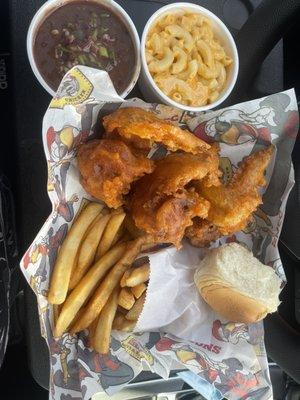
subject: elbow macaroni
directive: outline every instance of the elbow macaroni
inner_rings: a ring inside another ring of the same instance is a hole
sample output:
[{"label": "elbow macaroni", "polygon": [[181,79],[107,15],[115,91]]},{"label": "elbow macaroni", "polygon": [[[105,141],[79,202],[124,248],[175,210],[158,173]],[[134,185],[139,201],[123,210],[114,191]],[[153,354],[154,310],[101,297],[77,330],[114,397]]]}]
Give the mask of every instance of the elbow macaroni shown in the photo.
[{"label": "elbow macaroni", "polygon": [[168,48],[164,48],[163,54],[163,58],[159,59],[154,59],[149,63],[148,68],[149,66],[149,71],[153,73],[160,73],[168,70],[171,66],[173,64],[174,56],[173,52]]},{"label": "elbow macaroni", "polygon": [[178,78],[184,80],[184,81],[188,81],[193,79],[197,76],[198,68],[198,64],[197,60],[193,59],[188,63],[188,65],[187,70],[178,75]]},{"label": "elbow macaroni", "polygon": [[171,68],[171,73],[176,75],[183,71],[187,66],[188,58],[186,53],[183,49],[178,46],[174,46],[173,49],[173,53],[176,60],[172,65]]},{"label": "elbow macaroni", "polygon": [[149,71],[158,87],[169,97],[178,103],[191,106],[201,106],[216,101],[225,86],[228,72],[227,68],[231,65],[233,60],[227,55],[223,46],[214,35],[210,21],[205,17],[199,14],[185,12],[170,14],[162,17],[150,28],[146,42],[146,59]]},{"label": "elbow macaroni", "polygon": [[190,53],[194,45],[193,39],[190,33],[186,30],[179,26],[174,24],[175,25],[170,25],[166,26],[165,31],[171,35],[172,36],[178,39],[182,39],[184,43],[184,47],[185,47],[188,53]]}]

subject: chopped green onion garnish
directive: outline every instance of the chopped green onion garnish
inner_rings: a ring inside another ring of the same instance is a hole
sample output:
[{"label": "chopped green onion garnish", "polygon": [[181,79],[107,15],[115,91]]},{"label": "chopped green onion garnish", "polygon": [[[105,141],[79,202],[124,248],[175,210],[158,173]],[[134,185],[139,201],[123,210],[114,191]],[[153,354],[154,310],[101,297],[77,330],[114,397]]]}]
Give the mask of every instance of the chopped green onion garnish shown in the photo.
[{"label": "chopped green onion garnish", "polygon": [[111,16],[107,13],[101,13],[100,16],[106,18],[110,17]]},{"label": "chopped green onion garnish", "polygon": [[97,39],[98,33],[98,29],[96,29],[93,31],[92,38],[95,42]]},{"label": "chopped green onion garnish", "polygon": [[99,51],[100,56],[108,58],[109,56],[108,52],[106,47],[102,46],[100,46]]},{"label": "chopped green onion garnish", "polygon": [[65,47],[61,45],[60,46],[61,50],[64,52],[68,53],[72,53],[72,51]]},{"label": "chopped green onion garnish", "polygon": [[113,59],[114,62],[116,60],[115,53],[113,49],[110,49],[109,52],[109,58]]},{"label": "chopped green onion garnish", "polygon": [[92,17],[90,21],[91,26],[96,27],[97,27],[98,23],[98,18],[97,14],[93,12],[92,15]]},{"label": "chopped green onion garnish", "polygon": [[85,65],[86,63],[86,59],[85,55],[80,54],[79,56],[78,54],[78,59],[80,63],[80,64]]}]

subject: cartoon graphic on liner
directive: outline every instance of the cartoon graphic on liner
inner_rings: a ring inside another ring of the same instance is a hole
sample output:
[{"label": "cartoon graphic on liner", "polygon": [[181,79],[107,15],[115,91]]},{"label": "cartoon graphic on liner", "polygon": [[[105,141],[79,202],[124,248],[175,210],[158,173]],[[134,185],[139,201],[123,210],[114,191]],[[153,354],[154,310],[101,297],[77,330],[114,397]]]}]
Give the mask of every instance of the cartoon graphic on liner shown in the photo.
[{"label": "cartoon graphic on liner", "polygon": [[153,104],[151,111],[155,112],[159,118],[163,119],[167,121],[175,124],[179,123],[180,124],[186,124],[183,120],[184,111],[181,110],[177,108],[172,108],[170,111],[170,107],[165,105],[159,104]]},{"label": "cartoon graphic on liner", "polygon": [[[82,134],[81,143],[85,142],[84,138],[85,138],[88,132],[88,134],[92,134],[95,132],[95,128],[97,124],[97,118],[95,123],[93,126],[93,116],[94,110],[98,105],[97,101],[91,98],[87,100],[87,101],[76,106],[76,111],[81,117],[81,130]],[[90,138],[93,138],[93,135],[91,135]]]},{"label": "cartoon graphic on liner", "polygon": [[73,96],[79,91],[80,85],[78,80],[71,74],[69,74],[63,81],[60,85],[56,95],[57,98],[60,98],[69,96],[69,97]]},{"label": "cartoon graphic on liner", "polygon": [[223,323],[219,320],[214,320],[212,328],[212,334],[214,338],[220,341],[224,342],[228,342],[234,344],[238,344],[240,341],[245,340],[252,345],[256,345],[262,341],[263,335],[263,329],[261,324],[252,324],[248,325],[241,323],[237,323],[229,322]]},{"label": "cartoon graphic on liner", "polygon": [[86,141],[88,137],[92,138],[94,136],[89,133],[94,131],[93,120],[93,110],[97,104],[91,98],[90,101],[79,105],[76,108],[77,113],[81,115],[81,130],[79,130],[75,127],[68,125],[57,131],[56,132],[52,126],[47,130],[46,138],[49,155],[48,164],[48,184],[47,182],[48,191],[55,191],[58,198],[55,207],[57,213],[54,217],[54,223],[59,215],[69,222],[74,218],[74,203],[78,201],[78,197],[77,194],[73,194],[70,198],[66,198],[66,178],[71,164],[70,160],[74,157],[74,153],[80,144]]},{"label": "cartoon graphic on liner", "polygon": [[[117,386],[126,383],[131,380],[134,376],[134,372],[132,368],[128,365],[121,361],[114,355],[110,353],[106,355],[102,355],[86,347],[83,350],[81,346],[78,346],[78,360],[84,360],[84,364],[86,364],[90,371],[91,371],[99,375],[99,381],[104,390],[111,386]],[[84,380],[85,376],[86,367],[82,368],[83,362],[80,362],[80,378]]]},{"label": "cartoon graphic on liner", "polygon": [[147,361],[149,365],[153,365],[154,361],[153,357],[146,347],[142,346],[139,341],[135,336],[131,335],[130,335],[124,340],[120,342],[122,346],[129,355],[139,361],[143,359]]},{"label": "cartoon graphic on liner", "polygon": [[200,350],[195,351],[188,345],[183,345],[169,338],[165,337],[156,344],[156,349],[161,352],[174,352],[180,362],[206,380],[214,385],[223,395],[228,392],[237,399],[261,399],[263,394],[269,390],[268,386],[256,389],[259,385],[259,381],[255,374],[243,372],[243,366],[240,361],[235,358],[228,358],[221,361],[216,361]]},{"label": "cartoon graphic on liner", "polygon": [[93,90],[93,85],[90,81],[79,69],[75,67],[70,70],[63,79],[59,87],[50,104],[49,108],[58,108],[63,109],[67,105],[71,105],[75,106],[79,104],[84,103],[90,96]]},{"label": "cartoon graphic on liner", "polygon": [[48,260],[51,271],[53,267],[56,259],[58,249],[60,245],[64,239],[67,233],[68,227],[66,223],[62,225],[54,235],[54,230],[52,226],[45,236],[40,239],[39,243],[35,243],[28,249],[23,258],[23,266],[26,270],[30,265],[34,265],[40,263],[35,273],[31,278],[31,286],[36,293],[42,293],[40,284],[46,282],[48,273],[47,262],[47,258]]},{"label": "cartoon graphic on liner", "polygon": [[74,357],[74,351],[72,354],[72,350],[77,343],[77,338],[67,333],[56,339],[53,336],[50,322],[51,318],[51,312],[52,307],[48,306],[44,313],[39,315],[43,317],[45,333],[48,341],[51,363],[50,384],[50,390],[54,397],[56,387],[68,389],[81,392],[79,377],[79,372],[77,360]]},{"label": "cartoon graphic on liner", "polygon": [[227,109],[217,116],[202,122],[198,125],[194,131],[195,135],[209,143],[216,141],[230,145],[239,145],[248,142],[254,142],[258,140],[263,141],[266,146],[270,141],[270,132],[267,127],[271,125],[274,126],[273,118],[274,112],[270,107],[262,107],[251,113],[246,113],[242,110],[238,109]]},{"label": "cartoon graphic on liner", "polygon": [[215,320],[213,323],[212,332],[213,337],[220,341],[229,342],[233,344],[237,344],[241,340],[247,340],[248,342],[249,337],[248,328],[246,324],[229,322],[227,323],[223,323],[219,320]]},{"label": "cartoon graphic on liner", "polygon": [[85,142],[89,136],[94,130],[95,126],[93,124],[93,115],[94,109],[97,105],[94,99],[89,99],[89,101],[76,106],[76,112],[80,115],[81,123],[81,127],[80,131],[77,127],[71,125],[67,125],[56,131],[53,126],[50,126],[47,131],[46,136],[47,148],[49,153],[50,161],[55,162],[66,161],[66,157],[70,158],[74,156],[74,152],[80,144]]},{"label": "cartoon graphic on liner", "polygon": [[55,176],[55,180],[53,185],[59,201],[55,203],[55,209],[56,213],[53,217],[54,224],[60,215],[66,222],[72,221],[74,217],[74,205],[78,200],[78,195],[74,193],[70,198],[66,199],[65,195],[66,191],[66,177],[68,169],[69,169],[70,163],[61,164],[59,172],[61,174]]},{"label": "cartoon graphic on liner", "polygon": [[75,155],[72,153],[76,150],[79,145],[85,141],[89,135],[89,130],[80,130],[75,127],[67,125],[60,130],[55,131],[53,127],[51,126],[48,128],[46,136],[47,142],[47,146],[50,158],[49,161],[56,162],[60,162],[63,158],[65,163],[67,161],[66,157],[71,158]]},{"label": "cartoon graphic on liner", "polygon": [[270,226],[271,221],[269,219],[259,207],[251,217],[248,222],[247,226],[244,228],[244,232],[250,234],[253,242],[252,251],[255,256],[262,262],[265,262],[266,254],[268,247],[271,243],[272,227],[272,223]]},{"label": "cartoon graphic on liner", "polygon": [[58,357],[60,364],[60,369],[55,371],[53,375],[53,384],[59,387],[64,387],[73,390],[80,391],[80,385],[78,377],[78,364],[75,359],[67,360],[71,352],[71,347],[74,346],[77,341],[76,337],[73,337],[68,334],[64,334],[61,338],[57,339],[53,339],[50,343],[50,352],[52,360],[52,365],[55,365],[57,361],[56,358]]},{"label": "cartoon graphic on liner", "polygon": [[290,97],[284,93],[280,93],[275,96],[271,96],[261,101],[258,108],[251,113],[247,113],[242,110],[237,108],[227,109],[222,112],[217,116],[205,121],[205,114],[202,121],[193,132],[199,137],[210,142],[217,141],[231,145],[237,145],[249,142],[255,142],[255,152],[259,150],[258,147],[264,147],[268,145],[272,135],[278,136],[283,130],[287,130],[287,136],[295,137],[295,129],[298,123],[298,115],[293,111],[286,111],[290,103]]},{"label": "cartoon graphic on liner", "polygon": [[54,204],[54,213],[52,213],[52,218],[54,224],[60,215],[66,222],[72,221],[74,217],[74,204],[79,200],[78,196],[75,192],[68,198],[66,198],[66,180],[69,168],[71,164],[70,162],[64,162],[62,163],[56,163],[52,166],[48,162],[48,184],[47,182],[48,191],[54,191],[57,196],[57,200],[53,200]]}]

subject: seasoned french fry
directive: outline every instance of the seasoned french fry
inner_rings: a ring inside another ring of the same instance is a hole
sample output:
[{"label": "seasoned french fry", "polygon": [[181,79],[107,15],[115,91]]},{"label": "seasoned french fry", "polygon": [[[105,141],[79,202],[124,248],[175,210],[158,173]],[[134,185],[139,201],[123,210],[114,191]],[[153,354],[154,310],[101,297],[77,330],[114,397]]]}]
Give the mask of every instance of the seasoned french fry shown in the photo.
[{"label": "seasoned french fry", "polygon": [[142,296],[136,301],[134,305],[128,312],[125,317],[129,320],[132,321],[133,321],[137,320],[142,311],[144,305],[146,294],[146,292],[144,292]]},{"label": "seasoned french fry", "polygon": [[55,305],[57,304],[53,305],[53,312],[54,322],[54,326],[55,326],[58,319],[59,314],[61,309],[61,305]]},{"label": "seasoned french fry", "polygon": [[125,287],[126,285],[126,281],[129,276],[130,276],[131,270],[130,268],[129,270],[125,271],[125,272],[122,277],[120,283],[121,288]]},{"label": "seasoned french fry", "polygon": [[149,280],[150,271],[150,267],[149,263],[146,263],[139,267],[132,270],[129,277],[126,280],[126,284],[125,286],[129,287],[133,287],[145,282]]},{"label": "seasoned french fry", "polygon": [[122,211],[117,211],[119,212],[112,213],[112,214],[104,232],[99,244],[98,247],[96,255],[96,259],[98,259],[107,252],[112,245],[114,239],[118,232],[125,217],[125,213]]},{"label": "seasoned french fry", "polygon": [[131,291],[136,299],[140,298],[142,294],[146,291],[147,287],[145,284],[146,283],[141,283],[133,287],[131,287]]},{"label": "seasoned french fry", "polygon": [[[73,330],[72,329],[73,325],[75,324],[78,319],[80,319],[85,311],[85,307],[83,307],[85,306],[81,307],[74,317],[71,324],[70,325],[68,329],[68,330],[70,334],[74,334]],[[56,330],[55,333],[55,337],[57,337],[56,334]],[[55,325],[56,326],[57,322]]]},{"label": "seasoned french fry", "polygon": [[94,349],[101,354],[106,354],[109,352],[111,332],[112,328],[113,321],[117,310],[118,302],[119,289],[117,286],[114,290],[108,299],[100,314],[96,328],[94,334],[92,342]]},{"label": "seasoned french fry", "polygon": [[98,245],[105,228],[111,216],[107,214],[108,215],[99,215],[91,228],[81,244],[78,255],[78,259],[77,264],[72,272],[70,282],[69,288],[73,289],[84,275],[93,262]]},{"label": "seasoned french fry", "polygon": [[[107,272],[122,256],[126,248],[126,243],[122,243],[116,245],[104,255],[101,259],[96,262],[78,284],[69,295],[62,307],[55,329],[55,336],[58,337],[62,335],[68,328],[80,309],[88,299],[97,285],[98,285],[100,280]],[[75,321],[72,327],[72,333],[78,332],[74,328],[78,322]],[[93,321],[94,317],[87,326]],[[85,313],[79,320],[84,317]]]},{"label": "seasoned french fry", "polygon": [[131,321],[127,320],[123,314],[119,313],[117,313],[114,320],[112,329],[126,332],[130,332],[133,331],[137,321]]},{"label": "seasoned french fry", "polygon": [[123,224],[124,223],[122,223],[113,240],[111,246],[112,246],[118,242],[120,240],[121,240],[125,232],[125,230]]},{"label": "seasoned french fry", "polygon": [[98,320],[96,319],[89,325],[88,329],[89,331],[89,335],[92,337],[94,334],[97,326]]},{"label": "seasoned french fry", "polygon": [[127,248],[124,255],[117,263],[109,272],[99,286],[88,303],[86,309],[86,311],[82,318],[75,324],[73,328],[74,332],[78,332],[84,329],[89,326],[92,321],[98,316],[105,304],[108,298],[114,289],[119,283],[121,278],[125,271],[129,268],[136,257],[139,253],[142,245],[147,239],[147,237],[143,237],[127,243]]},{"label": "seasoned french fry", "polygon": [[69,286],[70,278],[72,270],[77,259],[77,252],[81,242],[88,228],[103,208],[103,205],[96,203],[89,203],[81,212],[79,216],[76,219],[69,231],[59,251],[52,275],[48,297],[48,302],[51,304],[60,304],[64,302],[66,298]]},{"label": "seasoned french fry", "polygon": [[98,319],[95,319],[90,325],[88,328],[88,341],[89,347],[93,348],[94,346],[94,337],[98,321]]},{"label": "seasoned french fry", "polygon": [[119,294],[118,304],[122,307],[127,310],[130,310],[134,304],[135,303],[135,299],[133,294],[130,290],[129,288],[122,288]]}]

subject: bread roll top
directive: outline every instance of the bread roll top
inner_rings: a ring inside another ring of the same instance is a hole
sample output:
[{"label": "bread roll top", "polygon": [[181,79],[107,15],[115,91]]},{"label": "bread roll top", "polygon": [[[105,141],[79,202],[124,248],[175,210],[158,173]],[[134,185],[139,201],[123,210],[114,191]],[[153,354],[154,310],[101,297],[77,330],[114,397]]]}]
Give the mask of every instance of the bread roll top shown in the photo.
[{"label": "bread roll top", "polygon": [[237,243],[230,243],[218,248],[212,249],[200,263],[194,278],[201,295],[208,304],[217,312],[224,317],[233,321],[249,323],[261,320],[268,313],[276,311],[279,304],[280,304],[279,297],[281,281],[272,268],[263,264],[253,256],[251,252],[241,245]]}]

